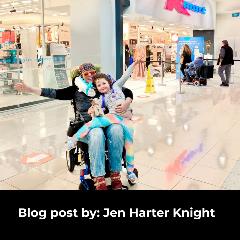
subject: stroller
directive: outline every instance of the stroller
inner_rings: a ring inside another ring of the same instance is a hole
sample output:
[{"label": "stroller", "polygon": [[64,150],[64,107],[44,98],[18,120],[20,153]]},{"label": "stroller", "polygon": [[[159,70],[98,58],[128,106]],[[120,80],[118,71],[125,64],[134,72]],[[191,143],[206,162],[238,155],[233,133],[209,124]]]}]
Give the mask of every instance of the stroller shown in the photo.
[{"label": "stroller", "polygon": [[188,82],[186,78],[181,80],[182,83],[186,82],[194,85],[195,86],[199,86],[201,85],[206,86],[207,84],[207,80],[211,78],[213,78],[214,66],[215,65],[207,65],[203,64],[203,65],[197,68],[195,68],[192,64],[186,66],[188,67],[185,69],[185,73],[188,74],[190,82],[189,80]]},{"label": "stroller", "polygon": [[[80,171],[80,181],[79,190],[82,191],[91,191],[95,190],[93,179],[93,176],[91,175],[90,166],[90,160],[88,152],[88,146],[87,144],[82,142],[78,142],[76,148],[69,150],[71,151],[66,151],[66,156],[68,171],[73,172],[76,165],[81,166]],[[75,101],[72,101],[73,109],[74,107],[75,118],[71,119],[68,131],[67,130],[67,135],[68,137],[72,137],[85,123],[81,118],[80,114],[78,114],[76,107]],[[104,145],[106,146],[105,153],[105,165],[106,173],[105,178],[111,177],[110,176],[110,170],[108,157],[108,153],[107,144]],[[122,158],[122,164],[125,169],[126,167],[126,153],[125,149],[123,149]],[[138,178],[138,173],[137,169],[134,169],[134,173]],[[128,190],[128,186],[123,186],[122,190]],[[128,181],[130,185],[130,186],[134,185],[129,179]],[[86,176],[90,176],[90,178],[86,178]],[[111,190],[110,186],[109,185],[109,190]]]}]

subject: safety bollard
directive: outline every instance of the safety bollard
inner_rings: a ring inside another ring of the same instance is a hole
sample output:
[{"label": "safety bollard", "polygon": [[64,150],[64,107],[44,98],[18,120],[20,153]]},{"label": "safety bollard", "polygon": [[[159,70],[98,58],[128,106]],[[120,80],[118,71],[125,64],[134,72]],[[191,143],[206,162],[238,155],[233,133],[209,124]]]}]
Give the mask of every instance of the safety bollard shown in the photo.
[{"label": "safety bollard", "polygon": [[160,82],[159,86],[166,86],[166,84],[164,84],[164,63],[161,59],[162,74],[161,75],[161,84]]}]

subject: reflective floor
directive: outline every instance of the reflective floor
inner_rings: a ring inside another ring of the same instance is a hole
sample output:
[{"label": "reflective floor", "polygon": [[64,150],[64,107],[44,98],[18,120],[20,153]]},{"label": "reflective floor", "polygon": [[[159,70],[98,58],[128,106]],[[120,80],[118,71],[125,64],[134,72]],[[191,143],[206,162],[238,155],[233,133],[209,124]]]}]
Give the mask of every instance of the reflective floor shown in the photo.
[{"label": "reflective floor", "polygon": [[[198,190],[205,189],[240,189],[240,153],[239,144],[240,122],[240,80],[235,78],[235,83],[228,88],[219,87],[220,82],[217,76],[208,82],[208,86],[196,87],[185,84],[182,88],[183,94],[179,93],[179,83],[168,78],[164,82],[167,86],[160,86],[161,79],[155,79],[156,94],[144,94],[145,84],[144,80],[130,80],[126,85],[133,90],[135,99],[133,104],[135,132],[135,153],[136,165],[139,171],[140,175],[138,184],[130,188],[136,190],[153,190],[164,189],[183,190],[194,189]],[[55,190],[59,189],[70,190],[78,189],[79,181],[79,167],[76,167],[74,173],[69,173],[66,166],[65,153],[66,130],[73,111],[69,102],[54,101],[15,112],[8,112],[0,115],[0,189],[40,189]],[[127,184],[125,173],[122,174],[123,181]]]}]

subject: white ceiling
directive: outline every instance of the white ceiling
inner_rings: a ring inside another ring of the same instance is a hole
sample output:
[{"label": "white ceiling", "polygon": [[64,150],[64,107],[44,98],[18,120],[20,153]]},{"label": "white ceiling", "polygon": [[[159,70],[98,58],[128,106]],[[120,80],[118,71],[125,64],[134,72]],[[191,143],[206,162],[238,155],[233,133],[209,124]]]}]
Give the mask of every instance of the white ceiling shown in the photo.
[{"label": "white ceiling", "polygon": [[[4,25],[23,24],[29,23],[36,24],[41,24],[41,0],[0,0],[0,20]],[[45,10],[46,20],[47,24],[65,22],[63,23],[69,24],[70,18],[70,6],[71,0],[45,0]],[[217,2],[217,14],[230,14],[234,12],[240,12],[240,0],[209,0]],[[13,13],[9,13],[14,7],[17,12]],[[143,21],[144,25],[147,22]]]},{"label": "white ceiling", "polygon": [[217,3],[217,14],[229,14],[235,12],[240,12],[240,0],[211,0],[214,1]]},{"label": "white ceiling", "polygon": [[[42,9],[41,4],[41,0],[0,0],[0,20],[2,23],[2,25],[33,24],[41,24],[42,19],[41,18]],[[69,20],[70,12],[70,0],[45,0],[45,17],[46,24],[56,24],[64,22],[64,23],[69,24],[70,18]],[[16,12],[9,12],[15,8]]]}]

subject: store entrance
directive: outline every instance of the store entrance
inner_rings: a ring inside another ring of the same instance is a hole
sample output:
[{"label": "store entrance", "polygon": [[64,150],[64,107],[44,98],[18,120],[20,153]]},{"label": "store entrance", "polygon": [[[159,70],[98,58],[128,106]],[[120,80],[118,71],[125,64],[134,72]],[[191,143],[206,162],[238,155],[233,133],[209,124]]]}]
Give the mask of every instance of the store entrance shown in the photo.
[{"label": "store entrance", "polygon": [[179,36],[192,36],[192,30],[183,26],[178,26],[174,24],[170,24],[159,22],[153,20],[149,20],[143,17],[138,17],[138,19],[134,21],[132,16],[125,16],[124,29],[124,53],[125,57],[124,60],[124,64],[125,68],[130,65],[134,58],[138,56],[142,56],[145,61],[143,65],[139,68],[134,70],[132,77],[134,79],[138,79],[147,77],[146,76],[149,65],[152,69],[152,73],[154,77],[161,77],[162,73],[172,78],[176,79],[176,63],[175,65],[177,54],[177,44]]}]

